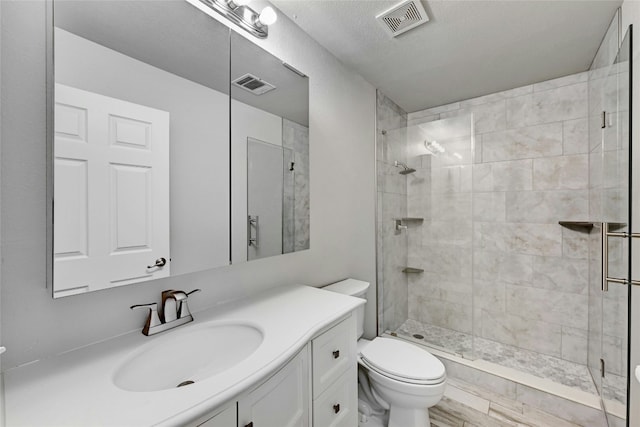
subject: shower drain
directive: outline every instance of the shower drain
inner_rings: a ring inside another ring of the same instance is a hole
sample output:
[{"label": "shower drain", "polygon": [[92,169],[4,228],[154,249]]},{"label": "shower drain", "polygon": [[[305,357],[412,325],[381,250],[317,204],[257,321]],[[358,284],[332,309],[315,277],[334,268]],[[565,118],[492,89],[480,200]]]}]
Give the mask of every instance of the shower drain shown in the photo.
[{"label": "shower drain", "polygon": [[191,380],[187,380],[178,384],[176,387],[177,388],[189,385],[194,383],[195,382]]},{"label": "shower drain", "polygon": [[417,339],[424,339],[424,336],[420,334],[413,334],[413,337]]}]

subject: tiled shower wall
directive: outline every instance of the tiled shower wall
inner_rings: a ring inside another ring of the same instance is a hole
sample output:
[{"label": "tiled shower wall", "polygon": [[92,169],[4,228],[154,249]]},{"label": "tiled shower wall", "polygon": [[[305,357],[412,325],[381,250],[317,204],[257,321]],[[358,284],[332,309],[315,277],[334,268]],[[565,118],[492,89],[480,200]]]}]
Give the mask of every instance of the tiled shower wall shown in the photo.
[{"label": "tiled shower wall", "polygon": [[405,176],[399,174],[400,169],[394,166],[395,161],[407,163],[406,137],[407,114],[378,90],[377,95],[376,121],[377,197],[377,273],[378,295],[378,331],[394,330],[407,320],[408,312],[407,276],[401,271],[407,264],[407,241],[406,234],[396,232],[392,219],[406,217],[407,213],[407,182]]},{"label": "tiled shower wall", "polygon": [[309,128],[284,118],[283,119],[282,129],[283,141],[283,147],[290,150],[289,157],[289,162],[285,162],[285,169],[290,170],[290,161],[294,162],[294,168],[293,182],[288,185],[285,174],[285,207],[283,211],[283,253],[310,249],[310,201],[309,172]]},{"label": "tiled shower wall", "polygon": [[[581,73],[478,98],[408,114],[409,135],[414,125],[473,114],[474,150],[473,168],[459,169],[457,197],[438,200],[439,210],[446,201],[446,217],[460,221],[440,224],[444,229],[434,229],[427,219],[421,227],[407,230],[410,236],[421,235],[419,239],[411,238],[409,260],[422,266],[437,265],[439,269],[410,277],[408,317],[412,319],[580,363],[586,364],[588,316],[588,246],[585,234],[562,227],[557,222],[588,219],[588,140],[587,73]],[[427,155],[407,159],[419,171],[407,177],[408,215],[429,218],[436,203],[414,203],[410,201],[440,192],[442,179],[435,186],[434,173]],[[403,210],[402,185],[398,184],[394,192],[382,191],[382,209]],[[399,206],[391,208],[384,196],[398,198]],[[389,271],[385,271],[384,301],[386,301]],[[384,235],[391,221],[379,225]],[[389,165],[379,161],[379,169]],[[472,181],[471,187],[464,186],[466,181]],[[383,107],[389,103],[383,99]]]}]

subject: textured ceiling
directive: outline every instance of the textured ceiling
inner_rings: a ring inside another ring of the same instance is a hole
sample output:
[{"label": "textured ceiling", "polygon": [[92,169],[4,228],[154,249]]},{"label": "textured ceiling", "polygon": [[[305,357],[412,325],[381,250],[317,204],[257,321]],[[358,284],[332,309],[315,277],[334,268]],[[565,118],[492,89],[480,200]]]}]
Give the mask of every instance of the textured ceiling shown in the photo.
[{"label": "textured ceiling", "polygon": [[589,65],[621,0],[599,1],[592,0],[550,1],[513,0],[509,1],[454,1],[450,0],[422,1],[431,21],[396,38],[390,38],[375,19],[375,15],[398,3],[379,0],[362,1],[358,0],[272,0],[278,8],[345,64],[360,74],[408,112],[420,110],[586,70]]}]

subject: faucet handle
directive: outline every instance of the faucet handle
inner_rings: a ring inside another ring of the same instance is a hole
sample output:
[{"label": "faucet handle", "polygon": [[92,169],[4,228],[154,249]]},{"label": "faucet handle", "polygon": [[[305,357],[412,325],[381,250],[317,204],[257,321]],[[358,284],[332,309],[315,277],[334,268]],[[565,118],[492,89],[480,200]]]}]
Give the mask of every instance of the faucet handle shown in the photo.
[{"label": "faucet handle", "polygon": [[150,328],[158,326],[162,324],[159,317],[157,303],[153,303],[143,304],[139,304],[131,306],[130,309],[147,308],[149,309],[149,314],[146,321],[145,325],[142,331],[143,334],[148,336]]},{"label": "faucet handle", "polygon": [[176,298],[177,301],[179,301],[178,314],[178,319],[188,317],[192,317],[188,307],[187,300],[188,296],[201,291],[200,289],[196,289],[186,293],[182,292],[178,292],[184,296],[180,299]]}]

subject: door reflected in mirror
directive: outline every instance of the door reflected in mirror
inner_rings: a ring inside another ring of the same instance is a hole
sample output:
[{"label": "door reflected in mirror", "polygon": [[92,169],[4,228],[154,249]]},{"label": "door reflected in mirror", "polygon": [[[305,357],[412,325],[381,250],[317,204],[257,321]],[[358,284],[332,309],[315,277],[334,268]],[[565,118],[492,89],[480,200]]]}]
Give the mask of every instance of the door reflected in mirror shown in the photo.
[{"label": "door reflected in mirror", "polygon": [[57,297],[119,286],[227,265],[230,260],[229,29],[183,0],[155,1],[64,1],[54,2],[55,93],[53,143],[53,235],[53,296]]},{"label": "door reflected in mirror", "polygon": [[309,82],[307,76],[235,33],[231,37],[231,95],[232,187],[232,259],[233,263],[309,249],[310,245],[309,140]]}]

